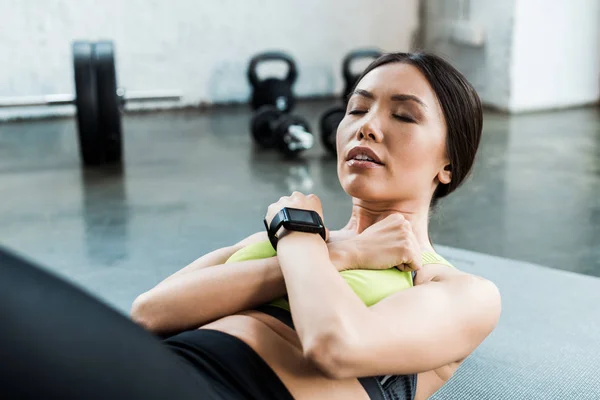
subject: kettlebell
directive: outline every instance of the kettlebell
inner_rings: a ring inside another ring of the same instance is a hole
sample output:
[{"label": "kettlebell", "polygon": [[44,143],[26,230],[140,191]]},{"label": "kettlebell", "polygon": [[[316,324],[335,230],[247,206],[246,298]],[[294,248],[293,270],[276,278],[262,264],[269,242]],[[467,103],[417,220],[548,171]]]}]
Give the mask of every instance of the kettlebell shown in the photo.
[{"label": "kettlebell", "polygon": [[354,61],[369,58],[375,59],[381,56],[382,52],[376,49],[357,49],[347,54],[343,61],[342,69],[342,73],[345,83],[345,88],[342,97],[345,103],[347,97],[354,88],[362,72],[358,73],[352,72],[351,66]]},{"label": "kettlebell", "polygon": [[[257,54],[252,58],[249,65],[247,74],[252,87],[251,106],[253,110],[257,110],[263,106],[270,105],[283,112],[288,112],[292,110],[295,104],[295,100],[292,87],[297,79],[297,69],[294,60],[288,55],[282,52],[274,51]],[[287,77],[283,79],[271,77],[262,80],[258,77],[257,68],[259,64],[268,61],[282,61],[286,63],[288,68]]]}]

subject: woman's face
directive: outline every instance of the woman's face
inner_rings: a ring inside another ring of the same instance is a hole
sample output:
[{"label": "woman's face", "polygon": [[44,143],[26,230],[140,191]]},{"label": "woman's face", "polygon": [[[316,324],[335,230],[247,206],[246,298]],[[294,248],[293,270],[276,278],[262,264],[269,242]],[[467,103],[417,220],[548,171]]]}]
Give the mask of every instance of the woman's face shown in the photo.
[{"label": "woman's face", "polygon": [[[429,201],[437,182],[448,183],[451,176],[449,171],[444,169],[448,162],[446,151],[446,129],[442,111],[434,92],[426,79],[416,67],[402,63],[390,63],[376,68],[367,74],[358,84],[349,101],[345,117],[339,125],[337,134],[338,174],[343,189],[351,196],[365,201],[394,202],[409,200]],[[378,162],[361,161],[367,157]]]}]

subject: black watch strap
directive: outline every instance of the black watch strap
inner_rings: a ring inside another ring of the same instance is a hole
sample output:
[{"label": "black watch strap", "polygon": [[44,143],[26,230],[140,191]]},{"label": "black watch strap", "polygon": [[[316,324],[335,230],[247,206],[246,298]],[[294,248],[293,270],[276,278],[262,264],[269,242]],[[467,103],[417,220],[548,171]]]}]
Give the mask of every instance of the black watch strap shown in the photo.
[{"label": "black watch strap", "polygon": [[274,249],[276,249],[278,240],[277,233],[280,229],[283,224],[283,218],[285,217],[281,209],[274,217],[269,225],[265,219],[264,221],[265,227],[267,231],[269,239]]},{"label": "black watch strap", "polygon": [[[278,233],[282,226],[292,231],[297,231],[317,233],[326,241],[326,230],[319,214],[311,210],[299,210],[297,209],[284,207],[277,213],[268,225],[266,220],[264,220],[265,227],[267,231],[269,239],[274,249],[277,249],[277,245],[279,238]],[[286,216],[293,211],[301,211],[311,213],[314,221],[315,220],[315,225],[308,224],[307,226],[306,221],[300,222],[286,219]]]}]

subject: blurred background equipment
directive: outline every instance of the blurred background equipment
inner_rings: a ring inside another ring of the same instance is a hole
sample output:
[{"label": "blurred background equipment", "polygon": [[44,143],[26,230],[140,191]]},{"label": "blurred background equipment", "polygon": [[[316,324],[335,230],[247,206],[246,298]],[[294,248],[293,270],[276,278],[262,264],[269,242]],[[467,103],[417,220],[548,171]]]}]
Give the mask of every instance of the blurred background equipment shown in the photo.
[{"label": "blurred background equipment", "polygon": [[282,152],[285,156],[295,156],[301,152],[309,149],[313,146],[314,140],[307,120],[299,116],[286,113],[271,105],[263,105],[255,114],[252,118],[251,123],[251,129],[252,135],[256,142],[264,148],[275,148]]},{"label": "blurred background equipment", "polygon": [[[248,68],[247,75],[252,88],[251,103],[252,109],[256,111],[251,120],[251,133],[255,141],[263,148],[275,148],[287,156],[294,156],[312,147],[314,142],[308,121],[300,116],[287,114],[293,109],[296,101],[293,91],[293,86],[297,79],[298,73],[295,61],[285,52],[272,51],[258,54],[251,58]],[[284,79],[271,76],[264,78],[259,78],[258,65],[269,62],[284,62],[288,70]]]},{"label": "blurred background equipment", "polygon": [[[298,74],[295,61],[286,53],[276,51],[259,53],[251,59],[248,69],[247,75],[252,87],[251,104],[254,111],[265,105],[275,106],[279,111],[288,112],[292,110],[296,102],[293,91],[293,86],[297,79]],[[259,78],[258,71],[259,64],[264,63],[269,61],[280,61],[285,63],[288,69],[286,77],[284,79],[273,77],[263,78]]]},{"label": "blurred background equipment", "polygon": [[373,60],[380,56],[382,52],[376,49],[358,49],[352,51],[345,56],[342,65],[342,75],[344,79],[345,85],[341,98],[343,105],[336,105],[327,110],[322,116],[320,120],[321,143],[331,154],[336,155],[336,135],[339,124],[344,117],[346,110],[346,105],[348,97],[356,84],[364,68],[358,69],[353,65],[356,61]]},{"label": "blurred background equipment", "polygon": [[[356,84],[366,66],[364,61],[373,61],[384,53],[377,49],[356,49],[347,54],[343,61],[342,68],[342,73],[345,83],[345,87],[341,98],[347,103],[347,97],[351,92]],[[361,62],[363,63],[358,67],[357,64]]]},{"label": "blurred background equipment", "polygon": [[333,155],[336,155],[336,140],[337,128],[344,117],[347,109],[341,105],[330,107],[321,117],[320,122],[321,142],[325,149]]},{"label": "blurred background equipment", "polygon": [[0,108],[71,105],[76,105],[81,159],[85,165],[90,166],[122,162],[121,111],[126,102],[178,101],[182,96],[176,91],[151,91],[127,93],[124,88],[117,88],[114,46],[112,41],[91,42],[87,41],[73,41],[72,51],[75,87],[75,96],[68,94],[61,94],[25,97],[8,97],[0,98]]}]

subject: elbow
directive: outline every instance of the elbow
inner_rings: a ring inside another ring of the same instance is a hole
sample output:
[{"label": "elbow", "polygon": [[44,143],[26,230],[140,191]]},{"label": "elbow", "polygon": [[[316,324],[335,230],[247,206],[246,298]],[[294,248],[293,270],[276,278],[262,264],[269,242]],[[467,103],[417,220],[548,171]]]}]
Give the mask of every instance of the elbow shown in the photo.
[{"label": "elbow", "polygon": [[131,320],[146,330],[155,333],[160,333],[160,327],[158,323],[150,295],[146,292],[138,296],[134,301],[131,308],[130,315]]},{"label": "elbow", "polygon": [[502,311],[502,298],[499,288],[493,282],[483,278],[476,277],[476,281],[477,285],[473,285],[474,290],[471,297],[471,302],[478,305],[477,312],[473,317],[473,321],[477,321],[472,325],[478,328],[474,331],[479,342],[483,341],[496,327],[500,319]]},{"label": "elbow", "polygon": [[353,377],[349,369],[346,357],[350,354],[347,343],[343,336],[337,333],[323,333],[316,336],[303,346],[303,355],[308,362],[318,369],[329,379],[343,379]]},{"label": "elbow", "polygon": [[502,310],[502,297],[499,289],[494,283],[490,281],[486,281],[486,289],[488,294],[489,300],[489,305],[491,317],[491,330],[495,329],[498,323],[501,316]]}]

